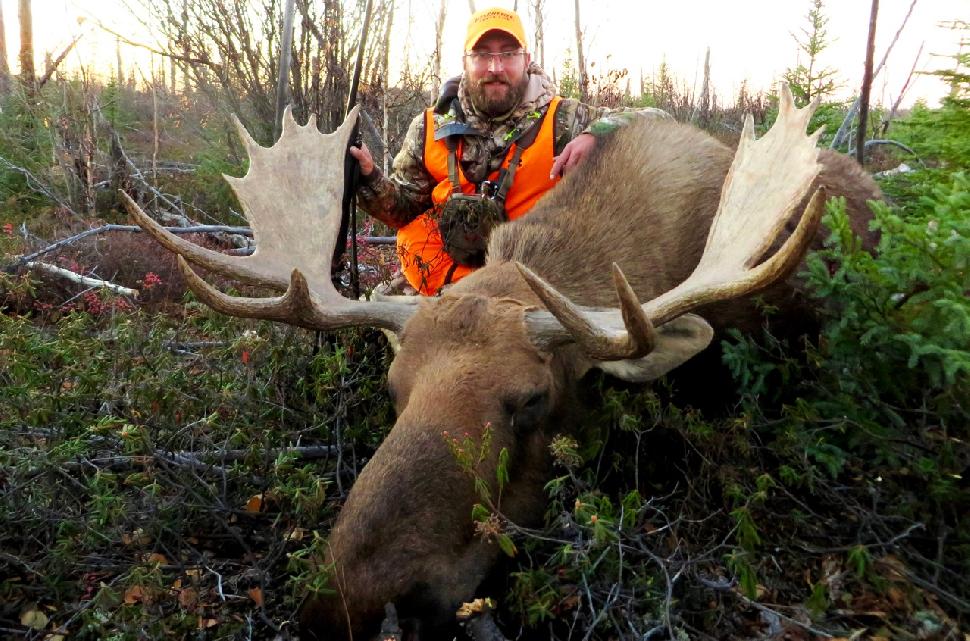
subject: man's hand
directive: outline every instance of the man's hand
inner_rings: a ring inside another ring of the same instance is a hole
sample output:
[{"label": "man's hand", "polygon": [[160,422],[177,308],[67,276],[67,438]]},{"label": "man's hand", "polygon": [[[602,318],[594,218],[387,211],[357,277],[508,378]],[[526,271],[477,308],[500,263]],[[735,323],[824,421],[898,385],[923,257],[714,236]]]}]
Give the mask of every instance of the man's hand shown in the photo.
[{"label": "man's hand", "polygon": [[551,170],[550,179],[554,179],[557,175],[566,173],[582,162],[589,153],[596,145],[596,139],[592,134],[585,133],[578,136],[566,145],[560,155],[554,158],[554,163]]},{"label": "man's hand", "polygon": [[374,162],[371,153],[366,145],[362,143],[360,148],[353,146],[349,148],[349,154],[358,161],[362,176],[368,176],[374,171]]}]

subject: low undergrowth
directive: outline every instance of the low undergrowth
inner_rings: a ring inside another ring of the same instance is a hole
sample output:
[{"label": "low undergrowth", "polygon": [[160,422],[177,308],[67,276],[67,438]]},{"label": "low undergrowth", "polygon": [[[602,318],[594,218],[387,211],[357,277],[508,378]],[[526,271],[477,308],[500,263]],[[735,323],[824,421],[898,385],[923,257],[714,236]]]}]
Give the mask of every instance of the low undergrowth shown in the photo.
[{"label": "low undergrowth", "polygon": [[893,189],[919,193],[900,208],[877,205],[874,225],[882,234],[876,256],[863,251],[849,227],[842,202],[831,202],[824,222],[832,232],[826,249],[809,257],[806,276],[824,322],[818,337],[795,346],[775,338],[736,335],[723,343],[724,359],[736,382],[741,403],[725,417],[681,407],[665,387],[631,389],[601,382],[599,410],[585,421],[593,432],[577,437],[559,436],[553,448],[563,474],[550,483],[547,529],[540,534],[510,528],[523,565],[512,578],[505,610],[508,623],[551,638],[790,638],[959,639],[970,627],[970,595],[964,578],[970,573],[970,429],[970,271],[970,182],[966,173],[933,171],[907,177]]},{"label": "low undergrowth", "polygon": [[[190,301],[179,316],[161,315],[115,305],[110,297],[100,296],[98,306],[45,310],[23,315],[0,314],[0,384],[5,392],[0,414],[0,626],[8,634],[63,630],[80,639],[236,638],[271,635],[289,622],[307,572],[301,555],[329,525],[337,502],[390,423],[382,382],[386,357],[380,340],[370,333],[348,332],[326,337],[279,326],[225,319]],[[7,298],[26,295],[27,281],[5,283]]]}]

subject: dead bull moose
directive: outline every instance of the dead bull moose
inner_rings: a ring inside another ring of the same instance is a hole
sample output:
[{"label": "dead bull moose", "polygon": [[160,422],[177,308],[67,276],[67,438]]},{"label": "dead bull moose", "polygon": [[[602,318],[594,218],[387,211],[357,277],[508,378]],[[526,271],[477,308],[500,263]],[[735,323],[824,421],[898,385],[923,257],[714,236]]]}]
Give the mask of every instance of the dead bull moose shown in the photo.
[{"label": "dead bull moose", "polygon": [[[356,112],[332,135],[319,134],[313,119],[302,128],[287,114],[281,140],[270,149],[259,146],[238,126],[252,162],[245,178],[228,177],[254,230],[258,250],[250,257],[231,257],[198,247],[165,232],[128,198],[127,206],[140,225],[180,257],[180,265],[193,290],[208,305],[224,313],[328,330],[353,326],[375,326],[396,333],[401,345],[389,371],[389,388],[398,416],[393,429],[356,481],[330,537],[328,563],[333,563],[335,596],[308,600],[301,614],[304,639],[372,638],[383,616],[385,603],[394,603],[415,637],[436,638],[453,624],[456,605],[471,599],[500,554],[497,546],[475,536],[471,512],[477,500],[472,481],[458,468],[442,432],[479,434],[490,424],[493,442],[480,474],[493,479],[499,450],[510,451],[510,479],[502,496],[503,516],[522,525],[536,524],[544,509],[543,485],[552,475],[548,446],[553,435],[570,427],[570,403],[579,380],[592,367],[629,380],[648,381],[676,367],[710,344],[715,328],[752,325],[758,318],[753,303],[737,299],[760,290],[782,306],[794,293],[789,276],[815,238],[825,193],[848,196],[856,230],[866,230],[866,200],[880,197],[878,188],[851,159],[815,148],[819,133],[805,135],[813,107],[797,110],[784,87],[777,123],[757,142],[749,115],[736,153],[696,128],[664,120],[640,121],[620,130],[578,171],[567,177],[523,218],[497,228],[490,239],[487,264],[437,298],[371,301],[344,299],[332,286],[330,259],[338,235],[344,156]],[[227,276],[287,291],[281,297],[252,299],[226,296],[202,281],[181,258]],[[781,249],[759,263],[772,245]],[[688,312],[704,312],[710,323]]]}]

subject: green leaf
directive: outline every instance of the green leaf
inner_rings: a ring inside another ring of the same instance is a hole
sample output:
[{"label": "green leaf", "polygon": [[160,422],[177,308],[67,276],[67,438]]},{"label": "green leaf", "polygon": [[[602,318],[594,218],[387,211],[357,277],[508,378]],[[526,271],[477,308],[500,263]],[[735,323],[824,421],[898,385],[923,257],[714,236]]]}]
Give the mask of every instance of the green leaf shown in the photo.
[{"label": "green leaf", "polygon": [[813,587],[811,595],[806,602],[806,606],[814,617],[821,617],[829,607],[828,587],[825,581],[819,581]]},{"label": "green leaf", "polygon": [[509,481],[508,465],[509,463],[509,454],[508,449],[503,447],[499,454],[498,464],[496,470],[496,476],[500,494],[504,487]]},{"label": "green leaf", "polygon": [[477,522],[481,522],[486,520],[491,516],[491,512],[480,503],[476,503],[473,507],[472,512],[472,519]]},{"label": "green leaf", "polygon": [[481,477],[475,477],[474,484],[475,490],[479,497],[485,502],[490,502],[491,494],[487,484]]},{"label": "green leaf", "polygon": [[870,563],[871,559],[868,549],[863,545],[858,545],[849,550],[847,558],[849,564],[860,578],[864,576]]},{"label": "green leaf", "polygon": [[500,534],[497,538],[498,545],[504,553],[511,558],[517,554],[517,549],[510,537],[506,534]]}]

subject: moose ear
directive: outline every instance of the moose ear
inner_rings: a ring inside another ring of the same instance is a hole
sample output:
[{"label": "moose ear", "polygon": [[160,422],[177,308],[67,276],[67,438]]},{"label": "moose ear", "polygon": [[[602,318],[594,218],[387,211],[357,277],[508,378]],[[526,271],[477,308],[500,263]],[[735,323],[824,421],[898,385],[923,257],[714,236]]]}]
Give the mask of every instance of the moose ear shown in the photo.
[{"label": "moose ear", "polygon": [[656,328],[656,347],[650,354],[642,358],[612,361],[590,361],[589,366],[598,369],[629,382],[646,382],[656,379],[682,364],[708,346],[713,338],[713,328],[702,318],[692,314],[685,314]]}]

